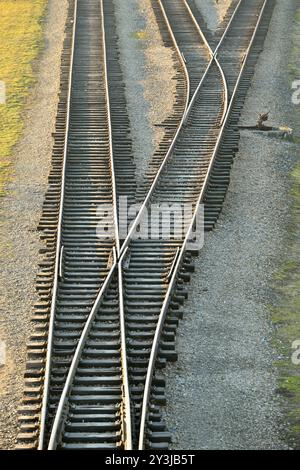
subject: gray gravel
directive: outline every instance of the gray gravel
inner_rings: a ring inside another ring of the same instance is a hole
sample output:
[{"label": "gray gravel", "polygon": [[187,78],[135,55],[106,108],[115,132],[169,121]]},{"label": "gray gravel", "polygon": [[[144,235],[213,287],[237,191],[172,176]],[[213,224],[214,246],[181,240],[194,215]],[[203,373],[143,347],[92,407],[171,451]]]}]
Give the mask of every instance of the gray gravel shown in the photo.
[{"label": "gray gravel", "polygon": [[131,125],[131,133],[133,141],[133,149],[136,166],[137,181],[140,182],[148,163],[163,135],[163,131],[154,125],[161,123],[171,113],[174,99],[175,81],[171,79],[175,73],[173,66],[172,52],[163,45],[159,30],[151,4],[151,0],[114,0],[116,9],[117,27],[120,43],[120,55],[122,68],[126,85],[126,94],[128,109]]},{"label": "gray gravel", "polygon": [[60,60],[68,0],[50,0],[45,33],[45,49],[37,63],[38,81],[29,98],[24,116],[25,127],[23,136],[14,151],[12,179],[7,188],[9,194],[1,200],[2,218],[0,252],[1,284],[0,323],[0,339],[6,342],[7,350],[7,360],[5,366],[0,369],[0,449],[10,449],[14,447],[17,430],[17,412],[24,384],[23,378],[26,354],[26,343],[29,338],[31,329],[30,321],[33,303],[36,298],[35,286],[38,252],[41,245],[36,228],[39,220],[46,187],[51,156],[52,140],[51,133],[54,129],[60,76]]},{"label": "gray gravel", "polygon": [[[189,288],[190,296],[185,306],[186,315],[180,326],[178,344],[179,360],[176,366],[167,369],[167,398],[166,421],[174,436],[173,449],[285,449],[280,403],[276,393],[277,372],[273,364],[276,354],[271,345],[273,331],[267,306],[273,299],[273,293],[270,287],[273,275],[285,250],[286,226],[289,220],[288,209],[289,173],[297,157],[295,145],[248,132],[242,132],[239,152],[232,171],[231,183],[218,228],[206,237],[205,245],[196,261],[196,272]],[[292,125],[290,114],[291,93],[287,77],[287,67],[290,42],[286,34],[292,23],[292,13],[296,4],[295,0],[287,0],[283,2],[278,1],[264,51],[260,58],[251,90],[248,95],[242,119],[243,124],[255,124],[258,112],[270,110],[272,125]]]},{"label": "gray gravel", "polygon": [[195,3],[199,10],[202,14],[205,21],[208,27],[211,31],[215,31],[225,15],[233,0],[194,0]]}]

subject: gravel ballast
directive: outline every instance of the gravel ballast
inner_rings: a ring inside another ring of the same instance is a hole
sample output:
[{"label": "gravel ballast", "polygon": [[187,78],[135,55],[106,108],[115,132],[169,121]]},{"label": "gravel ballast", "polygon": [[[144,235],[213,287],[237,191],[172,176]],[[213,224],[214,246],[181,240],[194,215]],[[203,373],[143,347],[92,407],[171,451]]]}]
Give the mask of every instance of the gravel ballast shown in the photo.
[{"label": "gravel ballast", "polygon": [[129,116],[131,124],[131,135],[133,142],[133,150],[136,167],[137,182],[141,182],[144,173],[157,145],[163,137],[163,130],[155,125],[162,123],[172,112],[176,82],[173,79],[175,72],[173,65],[172,51],[164,46],[152,7],[151,0],[114,0],[120,49],[120,58],[126,86],[126,94]]},{"label": "gravel ballast", "polygon": [[233,0],[218,0],[220,1],[212,0],[194,0],[195,4],[201,13],[208,27],[211,31],[215,31],[217,28],[219,23],[221,22],[225,15]]},{"label": "gravel ballast", "polygon": [[68,0],[50,0],[46,17],[45,36],[45,48],[36,63],[37,83],[32,91],[24,113],[25,126],[23,136],[14,151],[11,182],[7,186],[7,196],[1,200],[2,219],[0,264],[1,268],[1,286],[5,289],[1,292],[0,333],[0,340],[5,341],[6,347],[6,364],[0,368],[0,449],[14,449],[17,432],[17,411],[23,391],[26,353],[26,346],[32,327],[30,322],[33,304],[36,298],[35,285],[35,277],[38,267],[38,252],[42,245],[36,230],[41,213],[50,165],[52,146],[52,138],[51,134],[54,130],[59,87],[60,67],[60,58],[63,42]]},{"label": "gravel ballast", "polygon": [[[285,251],[286,226],[289,220],[289,173],[296,160],[296,148],[291,144],[247,131],[243,131],[237,156],[232,170],[230,187],[218,226],[214,231],[206,236],[204,247],[196,261],[196,271],[189,288],[190,296],[185,305],[185,315],[179,329],[178,347],[179,359],[177,365],[168,368],[166,421],[173,435],[172,449],[285,449],[281,406],[277,393],[277,371],[274,365],[277,357],[271,343],[274,332],[267,305],[275,298],[271,288],[272,278]],[[287,77],[290,42],[286,34],[292,24],[292,15],[297,2],[293,0],[277,2],[263,53],[260,57],[242,116],[241,124],[255,125],[259,111],[268,111],[273,125],[291,125],[291,93]]]}]

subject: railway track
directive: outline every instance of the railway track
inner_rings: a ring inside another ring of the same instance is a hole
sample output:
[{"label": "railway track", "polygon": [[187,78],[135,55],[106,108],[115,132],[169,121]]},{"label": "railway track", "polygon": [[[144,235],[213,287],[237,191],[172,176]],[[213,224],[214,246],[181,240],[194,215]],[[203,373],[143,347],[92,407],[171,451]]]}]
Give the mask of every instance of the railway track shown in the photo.
[{"label": "railway track", "polygon": [[[106,70],[106,55],[101,22],[102,15],[101,2],[93,0],[89,2],[75,1],[74,27],[68,105],[68,120],[66,135],[63,176],[62,181],[59,232],[57,238],[57,274],[52,296],[52,310],[50,317],[48,356],[45,375],[46,376],[42,422],[46,423],[40,434],[40,447],[43,447],[44,440],[50,429],[56,409],[67,375],[68,370],[84,325],[98,293],[109,272],[113,248],[119,253],[118,223],[116,210],[117,202],[115,164],[113,157],[112,131]],[[112,237],[105,242],[97,237],[97,230],[101,221],[96,209],[102,204],[106,204],[113,208],[108,214],[108,228],[112,233]]]},{"label": "railway track", "polygon": [[176,87],[175,100],[173,112],[161,125],[164,131],[164,135],[153,155],[145,172],[143,179],[136,192],[136,202],[141,203],[145,200],[157,173],[164,160],[171,143],[174,139],[182,122],[183,116],[187,109],[188,103],[188,99],[190,95],[190,81],[189,76],[184,59],[177,44],[172,30],[170,24],[166,29],[166,18],[161,9],[161,3],[156,0],[151,0],[152,7],[156,17],[157,24],[158,24],[165,47],[169,48],[173,51],[172,56],[174,67],[176,74],[172,79],[176,79]]},{"label": "railway track", "polygon": [[177,2],[173,0],[163,0],[161,3],[169,22],[171,28],[176,40],[179,49],[185,61],[189,77],[190,85],[190,93],[189,100],[193,96],[198,85],[207,66],[212,54],[211,48],[189,9],[183,1]]},{"label": "railway track", "polygon": [[[177,72],[181,73],[180,92],[177,97],[181,118],[178,111],[169,124],[172,141],[167,147],[166,140],[151,164],[142,190],[136,192],[136,198],[144,200],[125,240],[120,240],[118,234],[117,195],[127,195],[133,200],[135,188],[128,120],[119,118],[118,106],[119,100],[114,98],[115,85],[121,78],[117,49],[107,52],[104,41],[111,30],[110,41],[115,38],[112,3],[98,0],[87,2],[76,0],[75,6],[69,79],[68,111],[65,126],[65,137],[58,234],[56,240],[55,272],[50,315],[50,333],[46,368],[39,447],[75,449],[100,448],[110,449],[153,448],[167,448],[171,438],[161,417],[160,406],[165,403],[163,375],[157,372],[169,361],[176,360],[175,340],[178,321],[182,315],[181,307],[187,295],[185,284],[192,270],[192,252],[198,249],[187,249],[201,203],[206,202],[205,229],[211,229],[215,224],[228,186],[230,166],[238,143],[237,121],[249,80],[267,31],[273,5],[272,0],[242,0],[238,2],[218,44],[213,50],[206,40],[186,0],[158,0],[155,7],[162,28],[165,23],[165,41],[172,45],[176,56]],[[172,207],[175,221],[188,205],[189,211],[178,232],[173,221],[169,232],[152,208],[161,205]],[[97,205],[109,202],[112,210],[108,217],[111,236],[106,240],[96,237]],[[19,441],[33,440],[38,412],[25,414],[23,408],[20,420],[24,429]],[[155,234],[153,238],[136,237],[149,227],[145,213],[156,219]],[[119,184],[130,179],[130,185]],[[126,108],[123,94],[122,107]]]},{"label": "railway track", "polygon": [[[237,136],[232,134],[230,123],[232,116],[236,119],[235,108],[241,106],[241,96],[238,96],[238,90],[242,83],[243,75],[246,69],[247,61],[251,59],[252,67],[254,59],[251,54],[258,36],[258,31],[260,27],[259,40],[261,41],[267,31],[267,27],[273,5],[266,1],[254,2],[246,2],[240,1],[215,51],[219,56],[227,38],[230,37],[231,51],[235,50],[232,39],[237,39],[236,47],[240,46],[240,32],[238,16],[252,18],[251,29],[247,23],[247,35],[250,41],[243,41],[244,49],[242,57],[238,54],[232,55],[228,53],[230,73],[230,83],[226,78],[226,85],[229,89],[227,95],[229,101],[225,104],[226,114],[222,117],[219,127],[219,133],[209,159],[205,155],[193,168],[205,167],[205,176],[199,187],[198,196],[195,195],[195,206],[194,213],[184,240],[176,254],[169,278],[168,287],[159,315],[149,358],[142,405],[139,433],[139,449],[153,447],[153,436],[155,432],[154,424],[160,414],[155,395],[155,373],[157,361],[161,356],[165,324],[173,309],[179,308],[185,299],[181,292],[182,276],[185,272],[184,261],[186,247],[196,216],[199,206],[207,197],[207,193],[218,198],[220,194],[228,184],[228,165],[232,163],[228,159],[228,150],[232,156]],[[196,92],[195,106],[193,108],[193,98],[190,104],[191,112],[187,114],[186,123],[187,127],[193,126],[194,115],[201,106],[201,100],[197,101],[206,82],[211,83],[211,72],[215,66],[215,79],[217,74],[216,66],[212,59]],[[234,88],[230,88],[233,75],[231,67],[236,68],[234,57],[240,65]],[[209,89],[206,95],[211,95],[213,102],[216,96],[216,89],[211,94]],[[205,141],[196,146],[199,153],[201,148],[205,149]],[[160,442],[164,448],[167,443],[161,437]],[[176,150],[174,150],[173,158],[169,164],[172,165]],[[199,136],[199,127],[194,135]],[[180,137],[175,147],[182,142]],[[188,148],[193,148],[190,139]],[[219,118],[222,113],[219,108]],[[209,144],[214,139],[210,137]],[[185,135],[185,127],[182,134]]]},{"label": "railway track", "polygon": [[[124,88],[114,86],[120,84],[121,73],[116,50],[112,46],[107,54],[105,46],[103,4],[98,0],[74,0],[70,15],[75,21],[70,20],[66,47],[69,53],[68,61],[64,56],[62,61],[63,85],[66,90],[63,102],[65,108],[63,132],[59,137],[60,153],[51,182],[47,205],[41,225],[47,229],[49,222],[49,205],[56,218],[57,234],[52,236],[48,256],[55,260],[51,266],[54,271],[54,284],[47,287],[41,306],[51,305],[49,325],[45,320],[43,327],[49,330],[47,355],[45,365],[45,377],[40,428],[37,432],[37,417],[34,403],[40,401],[40,390],[43,370],[37,371],[32,361],[28,361],[26,376],[27,381],[20,418],[21,430],[19,437],[20,447],[36,446],[37,434],[39,438],[38,448],[43,448],[48,438],[57,407],[78,342],[95,301],[120,249],[117,214],[117,195],[126,195],[132,202],[135,191],[134,170],[124,92]],[[36,353],[41,339],[40,324],[29,346],[29,359]],[[114,342],[110,342],[106,354],[113,354],[113,347],[119,352],[121,340],[121,330],[119,321]],[[124,400],[124,387],[120,375],[119,392],[120,408]],[[99,238],[98,234],[104,224],[110,235],[107,239]],[[105,206],[105,223],[98,209]],[[115,362],[116,371],[121,370],[120,357]],[[60,196],[52,208],[54,191]],[[57,126],[61,129],[61,117],[58,113]],[[39,359],[38,367],[43,367],[44,363]],[[41,272],[42,279],[50,274]],[[111,67],[106,67],[109,59]],[[110,18],[107,11],[106,20]]]}]

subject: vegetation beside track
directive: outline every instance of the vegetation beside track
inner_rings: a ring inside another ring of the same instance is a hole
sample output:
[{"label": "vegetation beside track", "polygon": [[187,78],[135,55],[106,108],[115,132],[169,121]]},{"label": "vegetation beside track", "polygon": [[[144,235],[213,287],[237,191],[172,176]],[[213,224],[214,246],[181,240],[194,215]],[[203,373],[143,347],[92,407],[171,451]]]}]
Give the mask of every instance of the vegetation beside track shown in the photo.
[{"label": "vegetation beside track", "polygon": [[[272,317],[277,333],[275,339],[280,358],[278,362],[280,377],[279,391],[285,398],[286,407],[285,412],[288,425],[287,434],[290,443],[295,449],[300,449],[300,364],[296,364],[292,359],[293,352],[295,359],[300,358],[300,354],[296,352],[300,350],[300,165],[298,164],[294,169],[291,175],[292,188],[290,193],[291,201],[291,223],[288,229],[288,257],[275,277],[275,288],[279,295],[279,303],[272,310]],[[292,49],[289,68],[289,77],[292,85],[292,81],[300,79],[300,8],[296,14]],[[295,114],[295,131],[298,135],[300,131],[300,105],[291,105]],[[300,145],[298,141],[298,153],[300,158]],[[296,341],[299,341],[297,347]]]},{"label": "vegetation beside track", "polygon": [[5,104],[0,104],[0,196],[4,194],[4,185],[9,175],[9,170],[13,146],[17,143],[23,128],[22,112],[26,98],[34,81],[33,61],[37,56],[41,48],[43,36],[43,20],[48,0],[0,0],[0,80],[5,84],[6,94]]}]

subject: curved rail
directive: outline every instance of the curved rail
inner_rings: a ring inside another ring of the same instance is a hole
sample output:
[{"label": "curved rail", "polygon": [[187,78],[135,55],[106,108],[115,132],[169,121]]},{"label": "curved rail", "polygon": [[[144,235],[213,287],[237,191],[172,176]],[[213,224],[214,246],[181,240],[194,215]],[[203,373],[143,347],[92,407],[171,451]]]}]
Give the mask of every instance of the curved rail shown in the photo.
[{"label": "curved rail", "polygon": [[[178,55],[183,68],[187,86],[185,108],[183,117],[185,113],[188,106],[189,97],[190,91],[190,81],[188,71],[187,69],[185,60],[179,48],[175,37],[164,9],[162,5],[161,0],[157,0],[163,15],[170,35],[172,39],[173,43]],[[182,119],[178,127],[177,132],[181,125],[182,121]],[[152,189],[150,188],[149,192]]]},{"label": "curved rail", "polygon": [[80,358],[85,342],[90,330],[91,326],[100,304],[104,293],[111,280],[117,264],[116,253],[115,247],[113,250],[113,264],[106,279],[101,288],[86,323],[79,341],[73,358],[59,403],[57,409],[49,441],[48,450],[55,450],[57,447],[59,434],[61,430],[62,420],[62,416],[64,412],[71,386]]},{"label": "curved rail", "polygon": [[[125,450],[132,450],[132,435],[131,412],[127,360],[125,330],[125,319],[123,301],[123,290],[122,267],[123,256],[124,257],[126,253],[124,253],[119,262],[118,269],[119,306],[120,310],[120,326],[121,348],[122,379],[123,406],[123,422],[124,446]],[[104,55],[104,69],[106,86],[107,102],[109,121],[109,130],[112,179],[113,183],[114,205],[114,215],[116,227],[117,257],[118,258],[120,254],[120,244],[118,228],[117,203],[116,180],[114,168],[111,119],[110,108],[110,101],[108,83],[106,44],[106,37],[104,15],[103,0],[100,0],[101,10],[101,18],[102,36]],[[101,299],[101,294],[99,296],[99,306]],[[103,288],[102,295],[106,291]]]},{"label": "curved rail", "polygon": [[[156,187],[161,174],[171,156],[181,131],[186,121],[188,115],[191,110],[191,103],[193,103],[203,83],[203,76],[189,103],[189,93],[187,93],[187,99],[184,114],[178,127],[176,133],[164,158],[157,172],[149,190],[129,231],[120,250],[120,255],[128,247],[139,224],[144,214],[146,208]],[[190,82],[185,62],[179,49],[176,39],[174,35],[164,8],[162,4],[161,0],[158,1],[168,28],[171,34],[177,51],[181,59],[188,82]],[[197,26],[197,29],[201,38],[205,43],[211,56],[213,56],[212,50],[204,36],[191,11],[185,0],[184,1],[190,15]],[[213,60],[213,57],[212,58],[204,74],[206,74]]]},{"label": "curved rail", "polygon": [[[145,438],[146,424],[151,387],[160,340],[162,330],[173,291],[176,284],[177,275],[180,269],[187,243],[191,234],[195,222],[199,207],[203,200],[205,192],[216,155],[219,149],[224,132],[234,101],[249,55],[251,51],[254,40],[261,21],[264,10],[268,0],[265,0],[259,16],[249,45],[235,86],[221,129],[209,167],[196,205],[193,217],[190,224],[183,244],[177,257],[177,259],[164,301],[160,314],[156,329],[149,361],[149,363],[144,391],[139,436],[139,450],[144,450]],[[222,42],[225,36],[223,34]]]},{"label": "curved rail", "polygon": [[[63,416],[80,356],[87,338],[98,308],[114,273],[117,268],[118,272],[119,303],[120,313],[121,349],[123,382],[124,404],[124,421],[123,425],[125,450],[132,450],[131,414],[130,405],[126,350],[125,325],[125,315],[123,297],[122,265],[126,254],[131,237],[128,237],[128,244],[123,244],[121,250],[119,246],[114,254],[115,259],[107,278],[100,291],[93,306],[78,343],[76,349],[60,399],[51,433],[48,450],[56,449],[61,431]],[[171,37],[184,71],[187,86],[186,97],[186,101],[183,115],[175,135],[177,137],[183,124],[189,104],[190,84],[189,76],[184,59],[180,51],[171,27],[160,0],[158,0]],[[141,213],[148,202],[156,185],[158,178],[157,176],[152,184],[142,208]],[[103,13],[103,1],[101,0],[102,17],[103,45],[105,51],[105,31]],[[171,153],[172,148],[167,154],[162,165],[163,167]],[[107,70],[106,57],[106,51],[105,54],[105,71]],[[113,160],[111,161],[113,175],[114,175]],[[110,146],[111,145],[111,124],[110,126]],[[106,75],[106,88],[108,91],[107,82],[107,72]],[[116,198],[115,185],[114,187],[114,194]],[[132,232],[133,233],[138,222],[136,224]],[[107,93],[108,104],[109,102],[109,97]],[[116,208],[116,199],[114,199]],[[115,217],[118,215],[115,211]]]},{"label": "curved rail", "polygon": [[108,82],[107,69],[106,39],[105,38],[105,29],[103,7],[103,0],[100,0],[101,10],[101,18],[102,38],[103,46],[104,68],[105,85],[106,93],[106,99],[108,116],[109,138],[110,160],[111,174],[112,184],[113,204],[113,208],[115,237],[116,251],[118,257],[120,252],[119,228],[117,210],[117,199],[116,180],[114,160],[113,146],[112,139],[112,127],[111,118],[110,103]]},{"label": "curved rail", "polygon": [[[241,5],[242,1],[243,0],[239,0],[238,4],[237,4],[222,36],[214,51],[213,51],[208,43],[208,46],[211,52],[212,57],[210,62],[192,98],[188,108],[184,122],[186,122],[190,111],[193,105],[197,95],[202,85],[202,83],[205,77],[213,63],[215,61],[222,77],[223,82],[224,86],[224,100],[225,104],[221,121],[221,127],[223,123],[228,109],[229,103],[229,92],[226,78],[223,69],[218,60],[217,56],[219,49],[223,43],[234,19]],[[183,0],[194,22],[196,27],[199,31],[199,35],[203,36],[202,32],[197,21],[194,16],[189,5],[186,0]]]},{"label": "curved rail", "polygon": [[[151,197],[156,186],[160,175],[171,155],[181,130],[191,109],[195,99],[201,87],[207,72],[214,60],[213,54],[214,54],[197,23],[193,18],[193,21],[201,38],[205,43],[211,56],[211,60],[203,77],[192,98],[191,102],[189,102],[190,86],[189,76],[184,58],[181,53],[161,1],[159,0],[159,4],[170,34],[183,68],[187,85],[186,100],[184,112],[172,142],[146,197],[122,247],[116,250],[117,262],[116,259],[104,284],[100,291],[94,304],[76,348],[76,350],[58,406],[50,438],[49,449],[56,448],[62,424],[63,414],[81,353],[82,351],[95,315],[103,297],[110,280],[117,268],[118,270],[119,298],[121,339],[122,346],[121,351],[122,361],[123,385],[125,412],[125,421],[123,424],[125,439],[125,449],[130,450],[132,446],[131,432],[129,386],[127,377],[126,343],[125,342],[125,316],[123,300],[122,265],[133,234]],[[103,15],[103,6],[102,8],[103,46],[105,49],[105,35]],[[223,73],[223,81],[225,90],[227,90],[225,78]],[[186,2],[184,1],[190,15],[194,18]],[[111,160],[112,173],[114,176],[113,160]],[[228,106],[226,98],[224,109]],[[114,197],[116,197],[115,186],[114,187]],[[106,89],[107,87],[107,73],[106,75]],[[107,66],[105,59],[105,71]],[[110,128],[110,138],[111,136],[111,126]],[[115,211],[115,221],[117,215]]]},{"label": "curved rail", "polygon": [[[198,86],[195,91],[188,108],[185,118],[184,122],[186,122],[187,118],[192,107],[196,99],[197,95],[208,72],[213,62],[216,63],[221,75],[223,83],[224,89],[224,107],[223,114],[221,120],[221,124],[225,117],[228,106],[228,96],[229,98],[228,88],[225,75],[221,66],[216,56],[217,54],[217,50],[220,46],[223,40],[224,35],[223,35],[219,44],[215,52],[211,48],[205,38],[204,39],[206,44],[210,51],[211,56],[211,60]],[[197,21],[194,16],[186,0],[184,0],[184,4],[189,12],[192,19],[201,37],[204,37],[202,32]],[[238,7],[239,6],[242,0],[240,0]],[[228,28],[227,25],[226,32]],[[232,21],[233,17],[231,20]]]},{"label": "curved rail", "polygon": [[166,165],[173,151],[174,147],[184,123],[186,114],[189,104],[189,98],[190,82],[188,73],[185,61],[179,49],[176,39],[174,35],[168,19],[163,6],[161,0],[158,0],[160,7],[173,41],[183,67],[187,82],[187,88],[186,101],[184,113],[177,129],[176,133],[164,158],[159,168],[148,192],[131,227],[123,244],[122,245],[120,252],[122,254],[124,250],[128,247],[133,237],[134,233],[142,218],[147,205],[156,187],[159,178],[161,173]]},{"label": "curved rail", "polygon": [[216,56],[220,47],[222,44],[227,34],[228,30],[229,30],[234,19],[236,14],[241,6],[242,0],[239,0],[239,1],[236,6],[236,7],[233,12],[229,22],[228,23],[225,30],[224,31],[221,38],[214,51],[214,55]]}]

